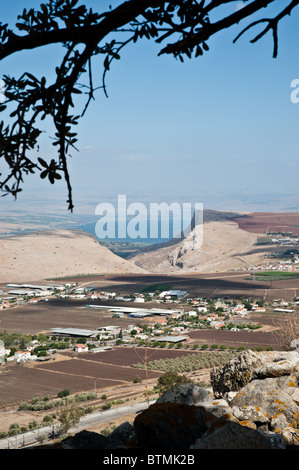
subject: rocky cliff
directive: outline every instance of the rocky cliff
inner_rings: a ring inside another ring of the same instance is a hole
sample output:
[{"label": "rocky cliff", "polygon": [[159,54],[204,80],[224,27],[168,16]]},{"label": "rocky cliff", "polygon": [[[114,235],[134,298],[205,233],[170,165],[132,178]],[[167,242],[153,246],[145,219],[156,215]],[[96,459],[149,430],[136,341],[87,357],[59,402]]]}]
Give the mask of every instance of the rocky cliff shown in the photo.
[{"label": "rocky cliff", "polygon": [[224,213],[209,211],[204,211],[203,223],[193,227],[190,233],[180,239],[174,239],[164,244],[154,245],[131,257],[130,261],[136,265],[148,271],[158,273],[217,272],[223,272],[241,268],[248,268],[254,265],[262,264],[267,259],[270,249],[268,245],[258,246],[256,245],[259,235],[239,228],[238,224],[230,219],[232,213]]}]

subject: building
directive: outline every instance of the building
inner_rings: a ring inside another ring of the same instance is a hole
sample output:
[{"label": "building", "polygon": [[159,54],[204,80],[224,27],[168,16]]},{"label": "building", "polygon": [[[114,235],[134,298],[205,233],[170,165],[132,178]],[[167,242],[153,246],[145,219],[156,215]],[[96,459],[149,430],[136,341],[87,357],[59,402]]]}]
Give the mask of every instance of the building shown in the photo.
[{"label": "building", "polygon": [[16,351],[14,355],[14,357],[17,361],[18,362],[26,361],[30,359],[31,355],[30,351]]},{"label": "building", "polygon": [[64,336],[68,336],[87,337],[95,337],[98,333],[99,332],[95,330],[91,330],[72,328],[51,328],[52,335],[53,334],[59,334]]},{"label": "building", "polygon": [[288,313],[292,313],[295,311],[292,309],[276,308],[274,310],[275,312]]},{"label": "building", "polygon": [[164,291],[159,294],[160,299],[161,298],[164,298],[170,296],[170,297],[183,298],[187,293],[186,291],[176,290],[171,290],[167,291]]},{"label": "building", "polygon": [[198,312],[201,313],[206,313],[208,312],[208,308],[203,306],[198,306],[200,307],[197,307]]},{"label": "building", "polygon": [[10,352],[10,350],[5,348],[4,342],[1,339],[0,342],[0,364],[1,364],[5,362],[5,356],[9,354]]},{"label": "building", "polygon": [[156,341],[170,343],[174,343],[174,344],[186,341],[190,338],[186,336],[173,335],[175,336],[159,336],[157,340],[157,338],[154,338],[150,341]]},{"label": "building", "polygon": [[88,346],[85,344],[84,344],[79,343],[74,346],[74,351],[77,352],[88,352]]}]

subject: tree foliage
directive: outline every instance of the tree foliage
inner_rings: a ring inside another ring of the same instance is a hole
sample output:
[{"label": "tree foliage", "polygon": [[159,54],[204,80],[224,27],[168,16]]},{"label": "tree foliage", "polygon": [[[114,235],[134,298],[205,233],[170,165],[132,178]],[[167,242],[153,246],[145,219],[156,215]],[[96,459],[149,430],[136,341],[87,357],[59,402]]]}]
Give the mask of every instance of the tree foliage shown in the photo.
[{"label": "tree foliage", "polygon": [[69,430],[71,428],[77,426],[81,418],[82,416],[83,418],[84,413],[83,409],[82,409],[77,406],[73,404],[73,405],[63,408],[58,414],[58,420],[60,424],[60,429],[62,433],[62,434],[66,434]]},{"label": "tree foliage", "polygon": [[[0,109],[9,118],[0,122],[0,157],[6,169],[0,173],[0,189],[4,195],[10,194],[15,197],[22,191],[24,174],[38,173],[42,179],[48,179],[52,185],[58,180],[65,178],[68,194],[68,209],[73,210],[72,188],[67,163],[70,151],[76,150],[77,134],[74,128],[85,113],[98,88],[102,88],[107,95],[105,78],[114,60],[119,60],[123,48],[144,38],[154,41],[161,46],[159,55],[169,54],[183,62],[185,58],[200,57],[208,51],[210,38],[222,31],[247,20],[251,23],[243,27],[234,41],[254,26],[258,28],[258,32],[250,41],[254,43],[270,32],[273,36],[273,57],[278,55],[278,24],[298,6],[299,0],[291,0],[284,2],[277,0],[249,0],[242,2],[234,0],[136,0],[118,1],[115,7],[111,6],[104,11],[96,12],[75,0],[49,0],[37,10],[31,9],[20,12],[14,28],[0,22],[0,60],[26,50],[32,50],[59,43],[64,51],[62,61],[55,67],[55,79],[50,84],[45,76],[39,78],[24,70],[19,78],[3,75],[5,100],[0,105]],[[50,120],[54,125],[55,135],[51,136],[53,146],[57,148],[57,157],[39,156],[38,151],[44,120]],[[103,75],[101,83],[94,84],[92,67],[95,57],[102,57]],[[75,106],[76,96],[86,94],[86,100],[83,108],[79,114]],[[256,18],[258,14],[272,7],[277,6],[279,10],[270,17]],[[84,76],[87,83],[81,83]],[[235,8],[241,4],[242,8]]]}]

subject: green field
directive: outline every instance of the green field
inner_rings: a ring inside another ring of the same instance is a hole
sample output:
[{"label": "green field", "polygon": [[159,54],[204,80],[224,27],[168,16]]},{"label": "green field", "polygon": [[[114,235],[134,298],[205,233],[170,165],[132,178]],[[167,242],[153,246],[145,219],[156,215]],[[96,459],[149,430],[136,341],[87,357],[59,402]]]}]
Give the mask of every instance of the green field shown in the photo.
[{"label": "green field", "polygon": [[281,280],[298,279],[299,277],[299,272],[279,271],[281,272],[272,271],[262,272],[251,274],[250,280],[260,281],[277,281]]},{"label": "green field", "polygon": [[153,284],[155,285],[151,285],[145,288],[141,291],[142,293],[155,292],[156,295],[160,294],[161,292],[169,290],[173,287],[172,286],[171,284]]}]

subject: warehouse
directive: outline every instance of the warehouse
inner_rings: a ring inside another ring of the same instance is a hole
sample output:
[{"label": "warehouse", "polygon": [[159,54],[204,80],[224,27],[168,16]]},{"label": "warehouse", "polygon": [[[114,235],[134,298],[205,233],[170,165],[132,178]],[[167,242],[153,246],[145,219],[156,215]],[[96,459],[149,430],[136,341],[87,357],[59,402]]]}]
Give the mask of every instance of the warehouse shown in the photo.
[{"label": "warehouse", "polygon": [[138,316],[142,316],[163,315],[170,315],[173,313],[178,313],[178,311],[177,310],[165,309],[156,308],[148,309],[132,307],[111,306],[107,305],[102,306],[98,305],[86,305],[85,307],[89,308],[102,309],[106,309],[110,311],[110,312],[117,313],[130,314],[136,316],[139,314]]},{"label": "warehouse", "polygon": [[189,337],[185,336],[173,335],[175,336],[160,336],[156,338],[152,338],[151,341],[155,341],[171,343],[177,343],[185,341],[189,339]]},{"label": "warehouse", "polygon": [[54,334],[60,334],[66,336],[88,337],[92,337],[97,335],[99,331],[95,330],[91,330],[72,328],[51,328],[51,332]]},{"label": "warehouse", "polygon": [[162,298],[166,297],[167,296],[179,298],[183,298],[187,293],[187,291],[175,290],[171,290],[167,291],[164,291],[159,294],[159,297]]}]

